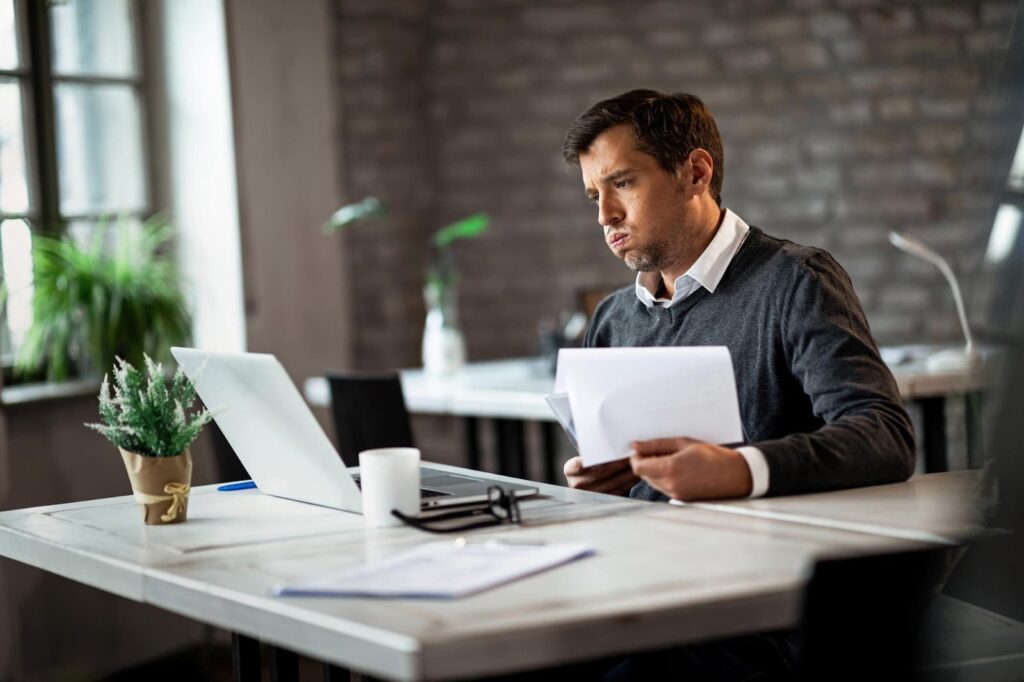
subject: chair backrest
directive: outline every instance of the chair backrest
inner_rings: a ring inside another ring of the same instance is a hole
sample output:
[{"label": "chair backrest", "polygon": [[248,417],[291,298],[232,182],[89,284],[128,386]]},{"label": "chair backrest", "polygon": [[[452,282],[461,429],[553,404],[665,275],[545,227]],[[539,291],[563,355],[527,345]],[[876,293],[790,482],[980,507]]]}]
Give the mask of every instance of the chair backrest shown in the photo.
[{"label": "chair backrest", "polygon": [[212,421],[205,427],[213,446],[215,473],[218,482],[236,481],[250,478],[248,473],[223,434],[216,422]]},{"label": "chair backrest", "polygon": [[824,559],[817,562],[805,593],[800,630],[799,680],[866,680],[881,674],[888,679],[917,680],[923,632],[923,619],[927,606],[940,587],[947,570],[950,549],[925,548],[888,554],[838,559]]},{"label": "chair backrest", "polygon": [[385,447],[413,447],[414,443],[409,416],[405,404],[398,373],[327,372],[331,395],[331,405],[339,453],[347,466],[358,466],[358,453],[362,450]]},{"label": "chair backrest", "polygon": [[584,312],[588,320],[592,318],[597,305],[605,298],[619,288],[619,286],[596,286],[592,287],[577,289],[575,293],[577,301],[577,308]]}]

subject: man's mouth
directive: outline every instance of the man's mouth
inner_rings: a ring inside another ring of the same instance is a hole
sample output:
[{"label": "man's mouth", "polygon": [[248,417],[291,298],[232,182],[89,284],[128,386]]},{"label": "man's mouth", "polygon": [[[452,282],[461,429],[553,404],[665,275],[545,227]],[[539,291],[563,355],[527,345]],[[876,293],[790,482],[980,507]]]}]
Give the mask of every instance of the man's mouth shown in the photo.
[{"label": "man's mouth", "polygon": [[628,239],[628,234],[623,232],[608,234],[607,241],[608,245],[614,250],[623,247]]}]

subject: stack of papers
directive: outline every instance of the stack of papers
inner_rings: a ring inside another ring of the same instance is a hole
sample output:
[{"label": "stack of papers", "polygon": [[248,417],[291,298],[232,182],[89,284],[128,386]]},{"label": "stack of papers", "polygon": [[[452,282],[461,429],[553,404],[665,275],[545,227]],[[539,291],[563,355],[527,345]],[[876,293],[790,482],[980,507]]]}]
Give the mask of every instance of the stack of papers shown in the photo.
[{"label": "stack of papers", "polygon": [[608,348],[562,349],[559,353],[554,395],[548,396],[548,403],[579,451],[584,465],[590,466],[629,457],[631,441],[661,438],[687,437],[715,444],[736,444],[744,441],[732,361],[727,347],[649,347],[645,348]]},{"label": "stack of papers", "polygon": [[467,543],[460,540],[455,542],[438,542],[421,545],[381,561],[294,584],[276,587],[273,593],[278,596],[332,596],[454,598],[470,595],[593,554],[593,548],[583,543],[527,544],[509,543],[493,540],[482,543]]}]

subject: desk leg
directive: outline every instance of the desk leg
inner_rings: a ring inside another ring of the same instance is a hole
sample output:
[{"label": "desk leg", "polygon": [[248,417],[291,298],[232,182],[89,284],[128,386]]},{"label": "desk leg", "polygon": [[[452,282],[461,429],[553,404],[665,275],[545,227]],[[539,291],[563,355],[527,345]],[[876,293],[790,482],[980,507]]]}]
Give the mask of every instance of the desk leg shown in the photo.
[{"label": "desk leg", "polygon": [[545,482],[552,483],[565,483],[560,479],[562,473],[558,469],[557,455],[558,451],[557,431],[555,422],[540,422],[541,428],[542,448]]},{"label": "desk leg", "polygon": [[323,669],[323,682],[352,682],[352,676],[348,670],[334,665],[325,663]]},{"label": "desk leg", "polygon": [[923,447],[925,459],[925,472],[931,473],[948,471],[948,461],[946,435],[945,404],[945,397],[930,397],[917,400],[922,409],[923,435]]},{"label": "desk leg", "polygon": [[232,632],[232,652],[234,676],[235,682],[260,682],[261,677],[260,654],[260,648],[258,640]]},{"label": "desk leg", "polygon": [[297,654],[289,650],[274,646],[270,646],[270,660],[271,682],[298,682],[299,677],[298,672],[298,658]]},{"label": "desk leg", "polygon": [[524,478],[526,474],[525,457],[524,426],[522,421],[510,419],[494,419],[495,424],[498,456],[498,473],[519,478]]},{"label": "desk leg", "polygon": [[984,397],[981,392],[967,392],[964,397],[966,414],[965,413],[966,435],[967,461],[968,468],[978,468],[984,465],[984,421],[983,417]]},{"label": "desk leg", "polygon": [[465,433],[465,446],[467,458],[467,467],[472,470],[481,471],[481,450],[480,446],[478,420],[476,417],[463,417]]}]

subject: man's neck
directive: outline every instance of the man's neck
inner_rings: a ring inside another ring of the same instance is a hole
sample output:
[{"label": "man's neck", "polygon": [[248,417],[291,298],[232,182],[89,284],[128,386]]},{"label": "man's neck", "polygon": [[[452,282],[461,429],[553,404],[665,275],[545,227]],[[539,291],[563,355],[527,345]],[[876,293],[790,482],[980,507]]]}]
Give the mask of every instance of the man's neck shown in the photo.
[{"label": "man's neck", "polygon": [[706,249],[713,239],[719,228],[725,215],[725,211],[712,200],[708,209],[704,213],[704,218],[698,217],[697,225],[694,229],[694,234],[701,236],[690,241],[686,250],[680,257],[673,266],[660,270],[660,282],[655,298],[666,298],[671,299],[675,292],[675,281],[689,270]]}]

